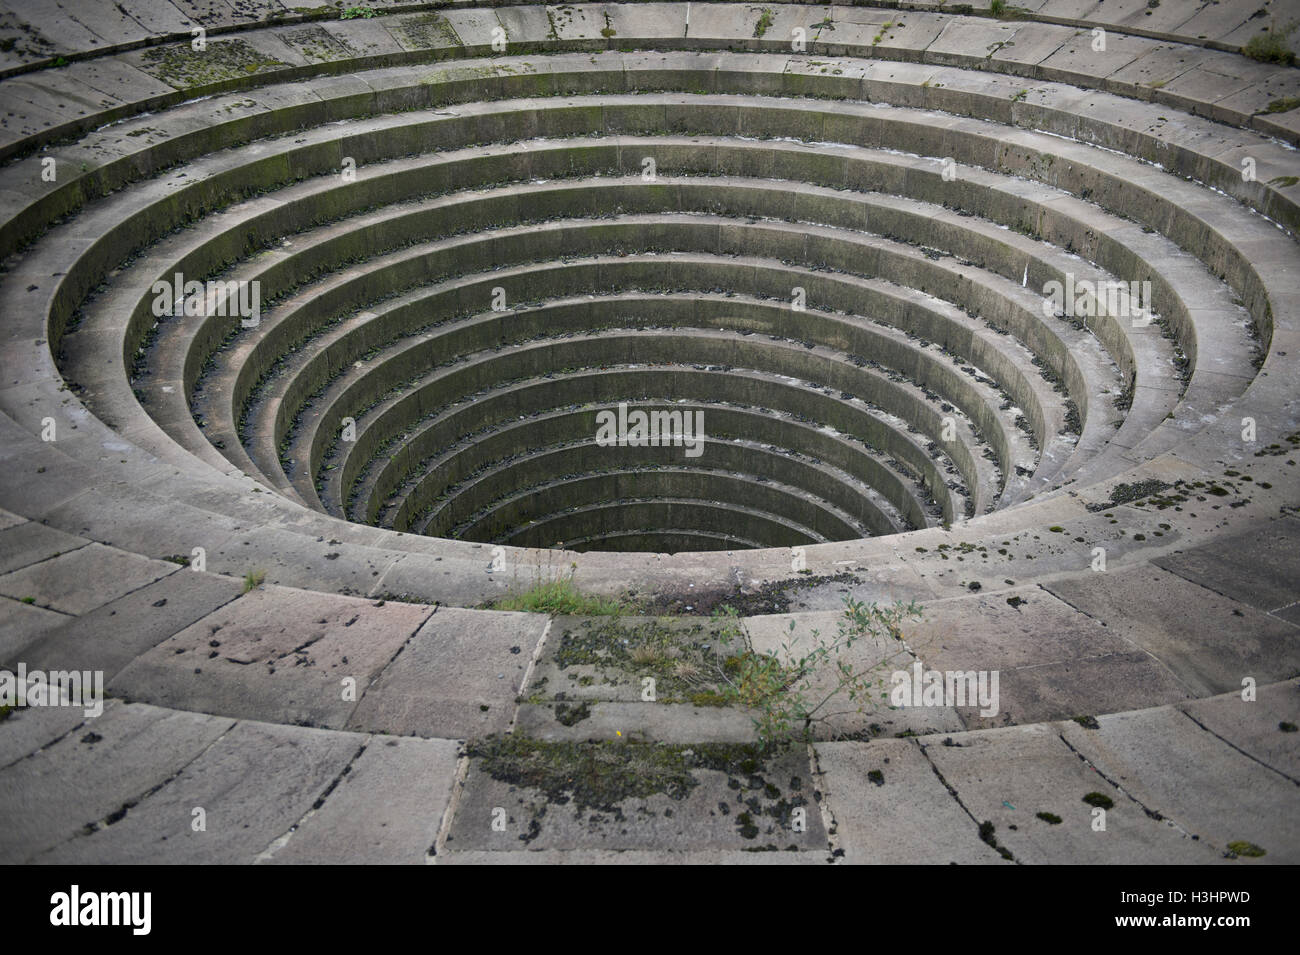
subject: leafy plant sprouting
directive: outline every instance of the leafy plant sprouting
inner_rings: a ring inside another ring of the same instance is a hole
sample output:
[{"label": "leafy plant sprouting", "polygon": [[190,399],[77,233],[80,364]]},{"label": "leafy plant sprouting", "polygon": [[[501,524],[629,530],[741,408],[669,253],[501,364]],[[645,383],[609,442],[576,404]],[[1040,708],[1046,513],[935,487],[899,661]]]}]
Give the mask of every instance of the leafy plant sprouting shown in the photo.
[{"label": "leafy plant sprouting", "polygon": [[[812,629],[810,641],[786,641],[776,655],[755,651],[734,608],[726,605],[713,615],[719,626],[717,649],[720,694],[729,702],[755,710],[754,724],[761,741],[765,743],[796,739],[811,740],[814,726],[846,711],[829,709],[833,701],[848,702],[859,714],[879,699],[888,699],[888,677],[900,659],[911,655],[903,641],[902,626],[907,619],[921,617],[922,609],[915,601],[884,606],[845,597],[845,608],[834,635],[824,638],[819,630]],[[854,663],[850,652],[859,642],[883,644],[882,657],[863,666]]]}]

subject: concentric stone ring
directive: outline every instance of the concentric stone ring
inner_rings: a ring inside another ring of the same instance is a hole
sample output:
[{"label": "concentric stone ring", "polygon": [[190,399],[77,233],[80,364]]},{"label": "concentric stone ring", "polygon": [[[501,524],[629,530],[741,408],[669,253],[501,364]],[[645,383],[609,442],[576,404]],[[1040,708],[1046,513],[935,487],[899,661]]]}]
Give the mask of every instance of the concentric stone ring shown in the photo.
[{"label": "concentric stone ring", "polygon": [[[8,861],[486,861],[492,858],[745,861],[742,849],[793,848],[789,861],[1134,861],[1297,860],[1300,640],[1300,325],[1299,89],[1281,23],[1167,0],[1150,17],[976,4],[900,11],[861,4],[374,4],[222,13],[140,2],[54,22],[14,9],[21,27],[0,27],[0,337],[0,602],[0,663],[10,675],[76,673],[101,686],[102,712],[14,699],[0,732],[0,857]],[[697,672],[730,636],[758,655],[828,639],[845,620],[855,606],[917,602],[921,616],[841,651],[852,668],[887,649],[881,686],[908,689],[808,723],[812,748],[772,743],[752,699],[728,695],[744,654],[711,682]],[[915,673],[967,674],[998,700],[911,699]],[[657,823],[575,830],[555,818],[593,806],[634,807]],[[713,806],[741,776],[771,779],[769,802],[722,820]],[[59,790],[50,773],[103,774],[110,763],[133,767],[88,795]],[[566,790],[575,762],[601,765],[602,792]],[[1109,810],[1085,799],[1095,770],[1108,780]],[[1098,807],[1128,839],[1094,839]],[[254,825],[241,816],[231,786],[262,808]],[[380,813],[376,793],[425,793]]]}]

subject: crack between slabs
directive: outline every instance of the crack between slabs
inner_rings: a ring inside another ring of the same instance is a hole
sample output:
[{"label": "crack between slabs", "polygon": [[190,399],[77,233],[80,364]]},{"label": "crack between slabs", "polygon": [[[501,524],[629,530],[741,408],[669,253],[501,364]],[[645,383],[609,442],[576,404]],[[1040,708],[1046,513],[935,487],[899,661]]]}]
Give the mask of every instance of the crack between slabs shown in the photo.
[{"label": "crack between slabs", "polygon": [[373,737],[368,735],[353,755],[317,798],[311,807],[284,833],[270,842],[266,848],[253,859],[255,865],[271,861],[274,855],[288,844],[295,832],[325,804],[328,798],[350,772],[353,766],[367,749]]},{"label": "crack between slabs", "polygon": [[929,756],[927,746],[914,739],[914,743],[918,748],[934,774],[965,814],[975,823],[980,841],[996,852],[1005,851],[1006,855],[1002,857],[1018,865],[1024,864],[1012,856],[1009,850],[1001,849],[993,843],[987,841],[979,834],[980,822],[961,799],[956,789],[948,782],[934,762]]},{"label": "crack between slabs", "polygon": [[821,797],[817,802],[827,839],[828,863],[835,864],[845,855],[845,850],[836,844],[836,840],[832,837],[838,834],[838,822],[830,805],[831,794],[826,782],[825,774],[821,767],[819,755],[814,742],[809,742],[807,746],[811,773],[815,788],[813,792],[821,792]]},{"label": "crack between slabs", "polygon": [[1165,823],[1186,837],[1200,840],[1177,822],[1158,811],[1150,808],[1116,781],[1107,775],[1078,749],[1066,739],[1062,733],[1057,735],[1064,745],[1088,767],[1098,774],[1103,780],[1134,803],[1152,820]]},{"label": "crack between slabs", "polygon": [[47,749],[53,746],[79,730],[87,726],[87,721],[83,719],[73,727],[29,753],[19,757],[0,767],[0,773],[26,760],[30,759]]},{"label": "crack between slabs", "polygon": [[443,814],[438,833],[433,844],[426,853],[425,864],[437,864],[437,857],[447,853],[445,845],[464,790],[469,769],[470,759],[463,751],[458,762],[450,796],[447,806]]},{"label": "crack between slabs", "polygon": [[342,726],[347,726],[371,689],[380,682],[387,671],[396,661],[423,628],[436,614],[441,604],[435,603],[430,613],[417,624],[407,638],[384,665],[380,668],[366,685],[349,711],[347,719]]},{"label": "crack between slabs", "polygon": [[1181,713],[1203,730],[1218,740],[1259,765],[1281,776],[1295,785],[1300,786],[1300,780],[1265,762],[1211,729],[1195,717],[1180,707],[1174,707]]},{"label": "crack between slabs", "polygon": [[543,652],[554,618],[549,616],[542,633],[535,647],[527,668],[516,693],[516,701],[506,733],[514,733],[526,689],[530,683],[536,667]]},{"label": "crack between slabs", "polygon": [[[1045,593],[1069,607],[1076,612],[1096,621],[1110,633],[1137,652],[1144,654],[1157,664],[1182,689],[1192,698],[1201,697],[1201,691],[1185,682],[1180,674],[1175,671],[1163,660],[1157,656],[1148,648],[1137,643],[1117,629],[1111,628],[1105,621],[1071,602],[1061,595],[1050,589],[1050,584],[1038,584],[1039,588]],[[1083,659],[1098,659],[1116,654],[1104,654],[1100,657]]]},{"label": "crack between slabs", "polygon": [[125,819],[131,810],[169,785],[225,738],[242,720],[231,720],[229,725],[217,736],[166,778],[134,798],[126,801],[118,809],[101,819],[90,821],[70,837],[29,858],[29,862],[82,838],[90,838],[97,832]]}]

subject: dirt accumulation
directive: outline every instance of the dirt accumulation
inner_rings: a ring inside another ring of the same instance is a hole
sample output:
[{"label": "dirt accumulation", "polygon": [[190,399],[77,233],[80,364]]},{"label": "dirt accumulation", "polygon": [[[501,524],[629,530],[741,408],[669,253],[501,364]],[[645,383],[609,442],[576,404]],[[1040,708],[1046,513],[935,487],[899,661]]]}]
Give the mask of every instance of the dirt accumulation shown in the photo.
[{"label": "dirt accumulation", "polygon": [[644,613],[653,616],[710,616],[716,611],[727,606],[734,608],[742,617],[790,612],[797,593],[832,584],[850,585],[861,584],[861,579],[851,572],[843,572],[834,575],[804,576],[764,583],[756,588],[744,588],[739,585],[700,589],[676,589],[659,591],[646,599]]}]

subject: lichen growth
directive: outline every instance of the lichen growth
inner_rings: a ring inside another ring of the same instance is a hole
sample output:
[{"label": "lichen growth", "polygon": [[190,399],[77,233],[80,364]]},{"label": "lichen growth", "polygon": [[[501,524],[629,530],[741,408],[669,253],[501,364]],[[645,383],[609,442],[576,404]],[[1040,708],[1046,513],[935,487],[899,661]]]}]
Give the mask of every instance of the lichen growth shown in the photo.
[{"label": "lichen growth", "polygon": [[141,57],[141,68],[178,89],[184,89],[243,78],[265,71],[286,68],[290,65],[261,52],[242,38],[209,42],[204,51],[196,51],[187,45],[162,47],[146,50]]}]

